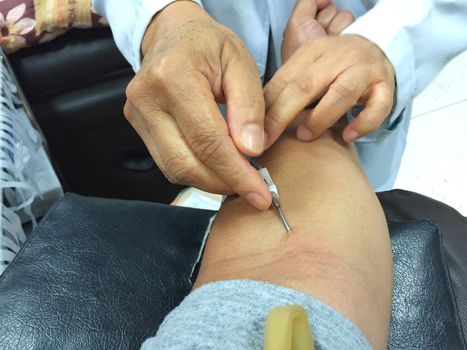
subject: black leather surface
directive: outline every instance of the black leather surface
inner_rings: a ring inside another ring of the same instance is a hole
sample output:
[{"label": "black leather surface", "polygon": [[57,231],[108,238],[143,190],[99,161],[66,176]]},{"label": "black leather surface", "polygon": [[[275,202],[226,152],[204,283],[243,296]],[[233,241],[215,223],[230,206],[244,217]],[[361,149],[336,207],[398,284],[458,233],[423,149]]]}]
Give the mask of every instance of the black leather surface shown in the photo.
[{"label": "black leather surface", "polygon": [[74,29],[48,43],[21,50],[10,56],[12,66],[23,89],[31,104],[35,104],[61,94],[82,89],[105,82],[133,75],[133,71],[116,47],[109,28],[102,28],[89,30]]},{"label": "black leather surface", "polygon": [[389,226],[393,253],[394,273],[394,285],[391,324],[388,349],[464,349],[457,311],[454,305],[450,280],[446,270],[445,261],[441,247],[441,239],[437,229],[429,221],[414,221],[410,222],[398,223],[391,222]]},{"label": "black leather surface", "polygon": [[0,280],[0,349],[133,349],[138,347],[144,339],[150,335],[168,312],[189,292],[190,265],[196,260],[200,243],[210,212],[147,203],[85,198],[68,194],[42,222],[20,254]]},{"label": "black leather surface", "polygon": [[463,334],[464,342],[466,342],[467,336],[467,218],[464,217],[451,207],[443,203],[422,195],[412,192],[401,190],[394,190],[377,194],[383,206],[387,219],[394,221],[420,220],[425,219],[434,223],[440,230],[443,246],[443,251],[445,256],[450,279],[452,283],[452,290],[454,295]]},{"label": "black leather surface", "polygon": [[[19,51],[9,57],[13,68],[49,145],[50,153],[61,176],[62,182],[66,190],[86,195],[115,198],[145,200],[167,203],[171,202],[182,187],[170,184],[156,166],[140,166],[139,162],[151,162],[150,156],[141,140],[123,115],[123,107],[126,100],[125,93],[126,86],[134,74],[131,68],[116,47],[109,29],[73,30],[49,43]],[[118,157],[123,149],[130,150],[122,157]]]},{"label": "black leather surface", "polygon": [[[129,349],[138,347],[143,339],[152,334],[168,311],[176,305],[190,289],[188,279],[210,212],[145,203],[86,198],[68,194],[43,221],[35,231],[20,254],[0,279],[0,348],[5,349]],[[390,223],[395,265],[395,283],[394,306],[391,326],[390,349],[464,349],[445,264],[436,227],[426,221],[413,221],[404,223]]]}]

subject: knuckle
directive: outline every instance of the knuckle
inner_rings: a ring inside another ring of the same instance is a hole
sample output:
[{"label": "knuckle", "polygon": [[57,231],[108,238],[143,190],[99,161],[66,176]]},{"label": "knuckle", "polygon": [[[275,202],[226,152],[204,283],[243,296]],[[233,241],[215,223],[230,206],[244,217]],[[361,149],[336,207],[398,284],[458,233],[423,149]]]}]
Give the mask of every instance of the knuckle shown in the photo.
[{"label": "knuckle", "polygon": [[361,134],[366,134],[378,128],[381,124],[385,118],[385,116],[378,115],[378,116],[373,114],[372,118],[367,115],[368,116],[362,117],[361,117],[359,125],[359,129]]},{"label": "knuckle", "polygon": [[163,61],[154,62],[152,63],[150,68],[148,69],[148,73],[147,78],[149,83],[153,86],[158,86],[163,84],[167,75],[167,63],[166,63],[162,60]]},{"label": "knuckle", "polygon": [[303,98],[307,97],[312,89],[312,84],[309,80],[305,79],[299,79],[294,81],[289,84],[289,89],[291,90],[291,94],[299,98]]},{"label": "knuckle", "polygon": [[384,98],[386,99],[382,99],[379,103],[379,106],[385,118],[388,115],[392,108],[393,104],[392,99],[388,98]]},{"label": "knuckle", "polygon": [[[369,58],[364,58],[369,56],[369,52],[372,49],[368,50],[367,47],[367,43],[363,42],[361,38],[357,38],[355,39],[359,41],[357,43],[349,41],[342,44],[346,45],[342,51],[343,53],[344,51],[346,56],[352,59],[352,61],[357,61],[357,60],[361,61],[365,60],[365,63],[368,59]],[[364,44],[363,49],[362,48],[362,44],[363,46]]]},{"label": "knuckle", "polygon": [[265,100],[263,96],[264,95],[254,95],[253,97],[252,95],[249,99],[251,105],[255,110],[259,110],[264,111],[265,107]]},{"label": "knuckle", "polygon": [[126,98],[127,96],[128,101],[133,102],[137,101],[142,97],[144,89],[142,81],[137,77],[134,77],[127,86],[125,92]]},{"label": "knuckle", "polygon": [[178,154],[174,154],[165,161],[164,168],[164,174],[170,183],[182,185],[189,185],[193,183],[194,178],[194,174],[196,166],[195,161],[190,157],[184,155]]},{"label": "knuckle", "polygon": [[178,63],[179,58],[169,53],[165,53],[162,57],[154,59],[149,63],[150,67],[147,68],[146,77],[147,82],[149,83],[151,87],[162,88],[167,85],[168,81],[173,81],[177,73],[179,64]]},{"label": "knuckle", "polygon": [[239,37],[229,28],[224,29],[224,33],[221,44],[222,44],[222,51],[221,56],[227,58],[232,61],[239,60],[248,52],[246,48],[243,44]]},{"label": "knuckle", "polygon": [[134,122],[135,116],[133,112],[133,109],[130,104],[131,103],[127,101],[124,106],[123,111],[124,115],[128,122],[130,122],[130,124],[133,120]]},{"label": "knuckle", "polygon": [[314,27],[315,25],[319,25],[319,24],[314,17],[310,18],[311,17],[306,14],[298,14],[294,13],[294,14],[290,19],[289,21],[286,29],[293,30],[297,30],[304,26],[310,27]]},{"label": "knuckle", "polygon": [[271,110],[267,112],[265,120],[265,124],[268,126],[268,130],[269,132],[273,130],[281,129],[283,122],[281,117],[276,111],[272,110]]},{"label": "knuckle", "polygon": [[208,133],[205,133],[196,137],[192,140],[190,145],[195,152],[198,157],[203,163],[210,164],[217,163],[222,161],[222,156],[224,147],[226,143],[225,139],[217,134],[212,132]]},{"label": "knuckle", "polygon": [[282,90],[289,84],[289,81],[283,73],[279,72],[272,78],[270,83],[268,84],[268,88],[269,87],[273,90],[281,91]]},{"label": "knuckle", "polygon": [[239,99],[236,106],[237,109],[246,110],[251,111],[249,112],[253,114],[251,115],[257,116],[261,115],[261,117],[263,117],[265,112],[265,100],[263,96],[254,94],[255,95],[244,96],[240,98]]},{"label": "knuckle", "polygon": [[266,86],[264,90],[264,96],[265,104],[267,109],[273,105],[280,94],[287,85],[287,81],[284,79],[280,73],[277,73]]},{"label": "knuckle", "polygon": [[351,85],[344,82],[336,82],[332,84],[331,85],[329,89],[329,90],[333,92],[339,99],[343,99],[345,100],[350,99],[354,100],[358,99],[359,96],[357,96],[356,89],[352,86]]}]

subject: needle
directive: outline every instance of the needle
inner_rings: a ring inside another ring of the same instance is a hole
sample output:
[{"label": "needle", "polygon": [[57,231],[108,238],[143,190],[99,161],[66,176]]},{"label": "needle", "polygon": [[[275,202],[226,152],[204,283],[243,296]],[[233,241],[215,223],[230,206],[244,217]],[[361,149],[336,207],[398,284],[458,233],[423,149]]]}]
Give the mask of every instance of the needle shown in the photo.
[{"label": "needle", "polygon": [[281,208],[280,204],[279,199],[276,193],[272,193],[272,202],[274,207],[277,211],[282,222],[287,232],[291,232],[293,230],[292,229],[287,220]]},{"label": "needle", "polygon": [[248,158],[253,167],[258,170],[259,173],[263,178],[267,185],[270,192],[272,196],[272,205],[277,211],[281,221],[285,228],[288,233],[292,231],[292,229],[285,216],[281,208],[278,190],[276,185],[272,179],[267,168],[262,166],[253,158]]}]

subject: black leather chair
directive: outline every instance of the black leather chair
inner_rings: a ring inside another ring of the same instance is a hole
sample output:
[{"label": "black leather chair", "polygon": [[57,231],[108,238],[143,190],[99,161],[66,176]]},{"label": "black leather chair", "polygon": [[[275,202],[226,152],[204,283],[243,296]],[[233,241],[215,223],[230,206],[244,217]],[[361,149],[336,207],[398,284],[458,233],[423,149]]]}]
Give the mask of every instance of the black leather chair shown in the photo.
[{"label": "black leather chair", "polygon": [[[207,222],[211,212],[143,202],[90,198],[69,194],[54,207],[30,236],[24,248],[0,278],[0,349],[133,349],[139,347],[143,340],[153,334],[164,317],[190,290],[189,278]],[[74,30],[50,43],[18,52],[10,57],[11,63],[49,144],[51,153],[67,189],[84,195],[169,202],[181,187],[170,185],[152,162],[141,141],[123,117],[124,90],[133,73],[115,47],[108,29],[82,31]],[[443,204],[409,192],[391,191],[379,195],[389,221],[395,261],[395,287],[389,349],[466,349],[467,321],[467,223],[465,218]]]},{"label": "black leather chair", "polygon": [[[0,279],[0,349],[134,349],[139,347],[144,339],[154,334],[165,315],[190,291],[189,277],[211,212],[152,203],[91,198],[68,194],[50,212],[31,235],[25,246]],[[448,206],[417,194],[403,191],[392,191],[379,194],[389,222],[394,259],[395,283],[389,349],[466,349],[467,327],[467,219]]]},{"label": "black leather chair", "polygon": [[134,73],[116,47],[109,28],[84,30],[75,29],[48,43],[21,50],[9,57],[12,67],[31,106],[33,112],[47,140],[52,158],[61,177],[65,190],[85,195],[115,198],[145,200],[169,203],[182,187],[170,184],[156,167],[142,141],[123,116],[123,108],[125,100],[125,90]]}]

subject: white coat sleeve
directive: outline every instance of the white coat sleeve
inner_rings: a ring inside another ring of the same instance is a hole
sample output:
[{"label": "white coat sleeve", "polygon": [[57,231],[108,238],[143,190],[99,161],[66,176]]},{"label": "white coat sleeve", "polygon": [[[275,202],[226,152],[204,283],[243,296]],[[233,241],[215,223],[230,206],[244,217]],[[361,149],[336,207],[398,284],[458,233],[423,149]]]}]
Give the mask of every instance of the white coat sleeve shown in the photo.
[{"label": "white coat sleeve", "polygon": [[379,0],[369,11],[359,18],[345,30],[343,34],[355,34],[369,39],[380,47],[395,68],[397,84],[397,95],[390,120],[395,119],[417,94],[421,92],[434,78],[448,61],[467,48],[467,0]]},{"label": "white coat sleeve", "polygon": [[[92,0],[95,11],[105,18],[109,23],[116,43],[119,49],[127,60],[132,66],[135,72],[139,70],[141,63],[141,46],[143,38],[147,28],[155,14],[170,4],[178,0],[121,0],[117,1],[113,0]],[[197,3],[201,6],[201,0],[190,0]]]}]

